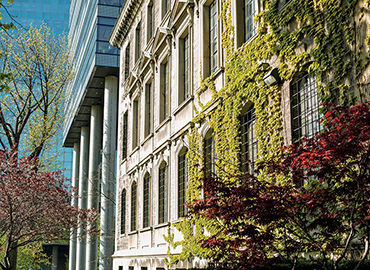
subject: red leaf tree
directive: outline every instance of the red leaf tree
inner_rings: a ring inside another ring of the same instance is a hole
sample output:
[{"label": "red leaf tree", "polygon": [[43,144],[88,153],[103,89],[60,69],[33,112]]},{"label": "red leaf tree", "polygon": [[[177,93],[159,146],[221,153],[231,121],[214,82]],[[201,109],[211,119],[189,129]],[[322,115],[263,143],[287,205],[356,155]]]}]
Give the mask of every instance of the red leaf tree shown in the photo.
[{"label": "red leaf tree", "polygon": [[23,246],[36,241],[51,241],[59,239],[69,238],[70,228],[75,227],[82,226],[83,223],[95,220],[97,216],[96,212],[88,210],[80,210],[70,205],[71,195],[65,179],[61,171],[51,172],[42,172],[37,169],[37,160],[28,158],[19,159],[16,151],[4,151],[0,152],[0,240],[4,241],[0,245],[3,249],[4,259],[0,266],[2,270],[15,269],[16,265],[12,265],[11,255],[18,247]]},{"label": "red leaf tree", "polygon": [[[202,243],[203,248],[209,249],[213,264],[221,268],[234,269],[252,269],[279,261],[291,262],[293,267],[298,259],[302,257],[320,264],[325,269],[337,269],[342,261],[349,258],[357,260],[356,270],[360,267],[369,252],[370,221],[370,101],[351,107],[330,107],[322,120],[326,130],[312,138],[304,138],[300,141],[299,146],[293,145],[285,148],[282,155],[278,158],[279,162],[265,161],[257,169],[278,176],[273,182],[262,174],[257,176],[251,174],[232,176],[227,179],[220,179],[216,177],[207,177],[203,179],[205,194],[205,199],[190,203],[190,215],[205,217],[217,223],[219,227],[218,233],[212,235]],[[282,178],[289,181],[281,181]]]}]

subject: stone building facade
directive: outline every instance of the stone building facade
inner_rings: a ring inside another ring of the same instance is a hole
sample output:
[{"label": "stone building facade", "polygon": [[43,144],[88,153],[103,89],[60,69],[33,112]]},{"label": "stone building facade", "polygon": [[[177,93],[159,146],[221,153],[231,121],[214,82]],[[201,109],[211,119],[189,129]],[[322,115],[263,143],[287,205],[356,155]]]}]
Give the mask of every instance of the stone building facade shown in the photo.
[{"label": "stone building facade", "polygon": [[[110,38],[110,43],[120,49],[120,58],[118,128],[118,179],[116,196],[116,240],[113,264],[113,270],[147,270],[180,269],[205,266],[205,260],[194,259],[169,267],[165,262],[169,246],[164,236],[173,233],[175,241],[184,237],[172,225],[181,221],[186,212],[185,202],[188,177],[188,162],[189,140],[187,135],[192,129],[196,129],[202,141],[201,154],[204,158],[202,164],[211,171],[215,171],[216,152],[213,130],[208,122],[209,113],[218,106],[219,100],[214,98],[215,93],[226,87],[227,80],[225,66],[227,62],[225,48],[220,44],[225,26],[221,16],[224,2],[231,2],[231,23],[233,27],[233,45],[236,51],[260,36],[256,15],[264,10],[266,2],[276,2],[276,9],[281,10],[298,1],[227,0],[126,0]],[[282,138],[282,144],[288,144],[305,134],[312,135],[321,128],[318,122],[320,115],[319,83],[314,73],[307,70],[297,73],[288,80],[282,80],[277,69],[280,63],[277,55],[261,61],[253,68],[264,73],[257,85],[263,83],[269,87],[279,84],[277,90],[279,94],[278,100],[281,120],[281,130],[276,131]],[[250,170],[249,161],[256,161],[260,152],[256,133],[267,127],[256,126],[255,102],[252,98],[243,100],[240,110],[240,151],[244,159],[240,163],[242,170]],[[308,39],[296,48],[297,54],[310,50],[316,45]],[[204,88],[203,81],[212,80],[215,89]],[[369,99],[369,88],[362,90],[362,99]],[[366,85],[368,71],[364,71],[360,80]],[[178,254],[182,251],[180,246],[169,250],[173,254]],[[368,30],[364,29],[360,31],[364,39]],[[203,119],[193,120],[203,114]],[[363,0],[358,5],[363,5]]]}]

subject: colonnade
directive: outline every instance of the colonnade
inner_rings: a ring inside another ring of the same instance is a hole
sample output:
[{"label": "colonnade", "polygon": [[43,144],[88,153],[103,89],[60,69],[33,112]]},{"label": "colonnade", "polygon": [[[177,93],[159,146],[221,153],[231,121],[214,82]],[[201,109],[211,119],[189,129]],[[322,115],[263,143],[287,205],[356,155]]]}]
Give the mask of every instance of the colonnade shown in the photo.
[{"label": "colonnade", "polygon": [[[70,243],[69,262],[69,269],[84,270],[93,270],[97,269],[98,261],[100,270],[108,270],[112,269],[112,256],[114,249],[114,232],[115,228],[114,224],[115,178],[115,159],[117,120],[117,97],[118,79],[114,76],[105,76],[104,105],[91,105],[90,125],[81,127],[80,141],[74,143],[72,178],[72,187],[78,187],[78,198],[72,199],[72,205],[77,206],[81,209],[98,209],[100,218],[100,234],[99,261],[97,256],[98,244],[98,239],[96,235],[84,235],[84,230],[80,227],[72,232]],[[97,222],[96,224],[85,224],[89,230],[92,226],[98,226]]]}]

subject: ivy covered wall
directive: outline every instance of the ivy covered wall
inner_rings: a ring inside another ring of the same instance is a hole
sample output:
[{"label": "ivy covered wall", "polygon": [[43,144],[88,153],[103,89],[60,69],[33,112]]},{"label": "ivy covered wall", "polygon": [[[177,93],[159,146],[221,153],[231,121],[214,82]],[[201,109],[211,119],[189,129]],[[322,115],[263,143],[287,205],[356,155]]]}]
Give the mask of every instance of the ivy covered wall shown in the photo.
[{"label": "ivy covered wall", "polygon": [[[198,127],[207,120],[214,133],[217,161],[218,175],[240,173],[240,116],[243,106],[248,102],[254,104],[256,119],[255,129],[258,142],[258,159],[273,158],[284,144],[291,143],[290,128],[283,119],[290,119],[290,111],[282,108],[289,108],[289,83],[305,72],[314,72],[317,81],[320,103],[334,102],[345,106],[369,99],[369,86],[370,78],[369,65],[370,33],[369,28],[370,0],[293,0],[283,7],[278,0],[264,0],[262,11],[255,17],[258,26],[256,37],[236,49],[234,27],[232,23],[232,0],[222,0],[222,10],[221,17],[223,25],[222,41],[225,57],[225,87],[217,92],[211,76],[204,80],[198,95],[205,91],[212,90],[212,100],[207,104],[200,104],[202,109],[194,119],[194,126],[189,136],[188,168],[189,176],[187,195],[187,201],[197,200],[201,194],[199,188],[203,165],[202,140]],[[168,252],[171,264],[196,257],[207,258],[207,250],[201,248],[199,242],[209,232],[213,235],[215,228],[210,221],[194,219],[185,219],[173,225],[184,234],[184,241],[174,242],[170,232],[166,240],[172,245]],[[269,88],[263,81],[263,77],[267,72],[277,67],[282,82]],[[183,252],[179,255],[172,255],[171,250],[181,244]],[[205,113],[207,106],[217,103],[215,109]],[[261,63],[268,63],[268,68],[261,68]],[[267,177],[263,172],[259,177]]]}]

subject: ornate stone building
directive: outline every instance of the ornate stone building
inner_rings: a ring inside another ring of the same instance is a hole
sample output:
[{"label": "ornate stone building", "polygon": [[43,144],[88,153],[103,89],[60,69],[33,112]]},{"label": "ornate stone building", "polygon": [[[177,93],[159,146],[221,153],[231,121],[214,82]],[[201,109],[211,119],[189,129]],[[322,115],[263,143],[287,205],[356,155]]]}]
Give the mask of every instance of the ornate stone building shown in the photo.
[{"label": "ornate stone building", "polygon": [[[116,242],[113,257],[113,270],[146,270],[181,269],[205,266],[205,261],[200,259],[187,260],[170,267],[165,264],[168,252],[179,254],[183,247],[170,248],[164,236],[173,233],[175,241],[183,239],[183,235],[173,226],[181,222],[186,212],[188,172],[195,163],[190,163],[188,154],[192,146],[187,135],[195,130],[199,135],[200,164],[210,171],[217,171],[215,163],[227,167],[226,162],[234,163],[243,171],[251,170],[250,164],[262,156],[268,155],[283,144],[288,144],[306,134],[311,135],[320,130],[320,105],[324,100],[323,96],[345,103],[345,98],[322,89],[320,85],[330,85],[331,78],[335,77],[335,88],[344,81],[347,96],[356,96],[358,101],[369,98],[367,64],[360,73],[350,69],[347,75],[339,77],[329,72],[323,76],[325,63],[320,57],[310,53],[315,51],[320,39],[311,32],[289,40],[293,47],[288,49],[281,33],[285,31],[290,34],[301,27],[313,23],[307,19],[298,17],[283,21],[286,17],[304,7],[301,0],[280,1],[242,0],[126,0],[110,38],[110,43],[120,49],[120,57],[118,127],[118,179],[116,196]],[[368,31],[363,22],[368,15],[357,16],[365,1],[355,1],[353,17],[348,23],[364,41]],[[368,55],[368,47],[358,51],[352,49],[360,44],[350,44],[342,60],[352,64],[351,56],[356,55]],[[228,112],[234,113],[229,119],[237,121],[237,126],[228,128]],[[286,25],[281,25],[272,20],[270,14],[275,14]],[[354,81],[360,81],[365,88],[354,89]],[[332,64],[326,64],[331,68],[337,68]],[[193,249],[192,254],[197,256],[197,251]]]}]

